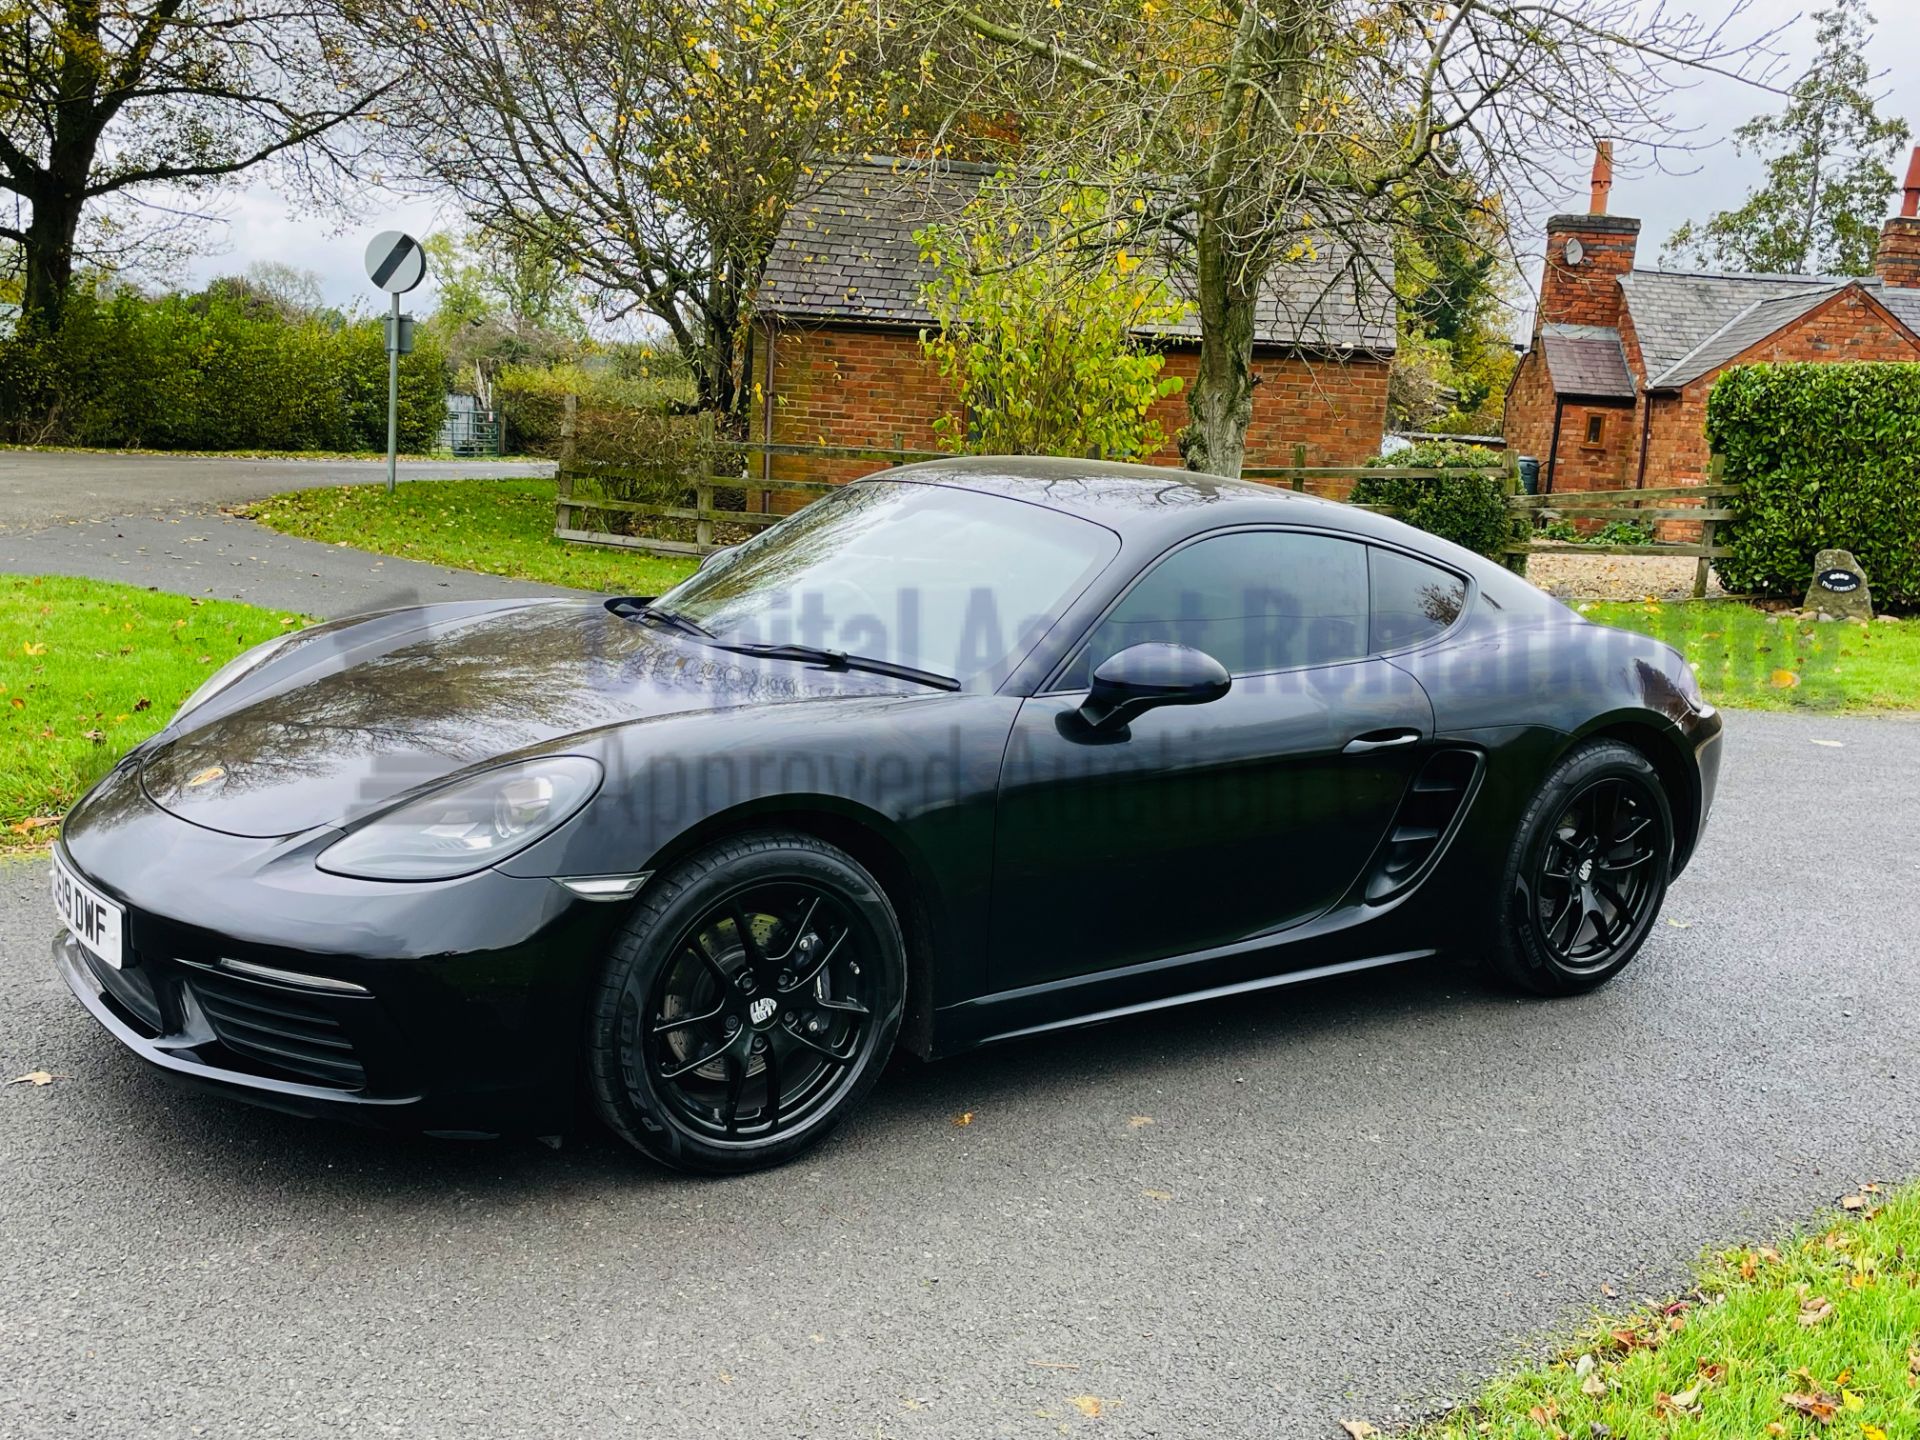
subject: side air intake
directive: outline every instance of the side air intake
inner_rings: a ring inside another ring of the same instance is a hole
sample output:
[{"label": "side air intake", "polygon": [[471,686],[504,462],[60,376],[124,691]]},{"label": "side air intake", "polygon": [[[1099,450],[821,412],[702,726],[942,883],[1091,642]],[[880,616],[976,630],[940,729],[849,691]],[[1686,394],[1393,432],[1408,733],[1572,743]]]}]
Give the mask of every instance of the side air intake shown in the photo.
[{"label": "side air intake", "polygon": [[1478,783],[1483,761],[1479,752],[1465,749],[1445,749],[1431,754],[1403,799],[1367,879],[1363,898],[1372,905],[1388,901],[1415,884],[1439,855]]}]

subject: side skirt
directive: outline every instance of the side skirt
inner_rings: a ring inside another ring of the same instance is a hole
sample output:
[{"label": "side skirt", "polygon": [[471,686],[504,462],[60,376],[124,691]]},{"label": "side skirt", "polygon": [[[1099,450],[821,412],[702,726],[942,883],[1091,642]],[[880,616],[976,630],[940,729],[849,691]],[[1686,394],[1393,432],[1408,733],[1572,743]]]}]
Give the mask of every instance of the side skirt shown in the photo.
[{"label": "side skirt", "polygon": [[[1159,1010],[1319,980],[1434,957],[1440,950],[1428,947],[1334,962],[1084,1011],[1067,1012],[1042,1021],[1029,1021],[1037,1008],[1062,1009],[1073,997],[1062,995],[1051,985],[981,997],[938,1016],[936,1054],[945,1055],[988,1044],[1100,1023]],[[1083,983],[1089,990],[1111,990],[1107,983],[1119,977],[1104,974]]]}]

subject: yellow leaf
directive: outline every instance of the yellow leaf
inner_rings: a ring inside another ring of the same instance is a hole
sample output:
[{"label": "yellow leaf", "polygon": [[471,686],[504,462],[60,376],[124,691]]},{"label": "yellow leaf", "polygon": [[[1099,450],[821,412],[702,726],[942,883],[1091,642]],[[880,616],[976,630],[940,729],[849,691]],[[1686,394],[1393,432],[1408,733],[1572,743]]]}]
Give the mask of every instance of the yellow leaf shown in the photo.
[{"label": "yellow leaf", "polygon": [[954,1116],[951,1123],[957,1127],[963,1127],[970,1126],[974,1119],[974,1112],[966,1111]]},{"label": "yellow leaf", "polygon": [[38,644],[27,642],[23,644],[23,652],[29,656],[40,656],[46,653],[47,647],[44,643]]},{"label": "yellow leaf", "polygon": [[43,1070],[35,1070],[15,1077],[7,1083],[13,1085],[26,1084],[37,1088],[50,1085],[56,1077],[50,1073]]},{"label": "yellow leaf", "polygon": [[1102,1413],[1103,1403],[1099,1397],[1088,1395],[1079,1395],[1072,1398],[1070,1402],[1082,1415],[1091,1418],[1096,1418]]},{"label": "yellow leaf", "polygon": [[1163,1190],[1150,1188],[1143,1190],[1142,1194],[1147,1198],[1159,1201],[1169,1201],[1173,1198],[1171,1192]]},{"label": "yellow leaf", "polygon": [[1129,1128],[1138,1129],[1154,1124],[1152,1117],[1141,1115],[1134,1115],[1129,1117],[1127,1123]]},{"label": "yellow leaf", "polygon": [[1770,676],[1770,683],[1774,688],[1783,689],[1797,688],[1801,682],[1800,676],[1795,672],[1784,669],[1775,669]]}]

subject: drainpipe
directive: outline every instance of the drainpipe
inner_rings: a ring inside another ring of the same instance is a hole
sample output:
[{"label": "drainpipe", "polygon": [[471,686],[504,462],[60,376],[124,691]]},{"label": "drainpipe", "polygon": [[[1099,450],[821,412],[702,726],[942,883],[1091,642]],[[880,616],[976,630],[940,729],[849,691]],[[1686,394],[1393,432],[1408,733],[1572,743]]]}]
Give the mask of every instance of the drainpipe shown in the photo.
[{"label": "drainpipe", "polygon": [[1542,493],[1553,494],[1564,411],[1564,399],[1556,393],[1556,401],[1546,476]]},{"label": "drainpipe", "polygon": [[1642,401],[1643,423],[1640,442],[1636,481],[1636,489],[1645,489],[1650,437],[1652,394],[1643,392]]}]

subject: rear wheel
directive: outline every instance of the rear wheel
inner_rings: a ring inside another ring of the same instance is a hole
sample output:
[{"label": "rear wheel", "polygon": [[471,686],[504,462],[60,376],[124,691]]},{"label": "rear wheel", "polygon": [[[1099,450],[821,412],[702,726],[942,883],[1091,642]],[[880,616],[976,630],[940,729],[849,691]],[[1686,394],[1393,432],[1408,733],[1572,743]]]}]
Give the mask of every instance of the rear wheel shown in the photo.
[{"label": "rear wheel", "polygon": [[822,1139],[872,1086],[892,1050],[903,1008],[905,964],[900,928],[890,902],[870,875],[843,851],[805,834],[769,833],[733,838],[700,853],[649,885],[604,965],[590,1020],[590,1077],[597,1110],[618,1135],[657,1160],[686,1170],[740,1172],[780,1163]]},{"label": "rear wheel", "polygon": [[1668,882],[1673,846],[1672,812],[1654,767],[1638,750],[1617,741],[1592,741],[1574,750],[1555,766],[1524,816],[1508,856],[1500,892],[1500,908],[1491,959],[1501,976],[1539,994],[1562,995],[1589,991],[1621,971],[1639,951],[1657,916]]}]

